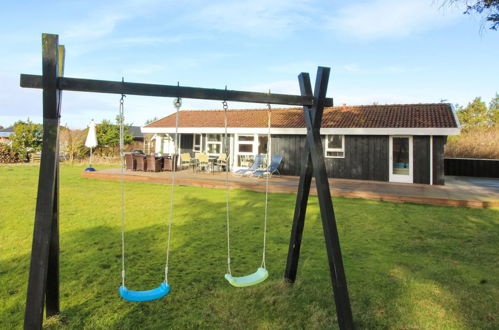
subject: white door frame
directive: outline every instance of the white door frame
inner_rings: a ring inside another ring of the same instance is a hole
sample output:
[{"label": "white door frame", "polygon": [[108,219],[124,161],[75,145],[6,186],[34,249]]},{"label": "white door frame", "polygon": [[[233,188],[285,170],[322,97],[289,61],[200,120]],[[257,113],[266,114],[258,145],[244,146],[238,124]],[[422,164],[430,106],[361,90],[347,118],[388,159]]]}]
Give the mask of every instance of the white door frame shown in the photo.
[{"label": "white door frame", "polygon": [[[413,183],[413,164],[414,166],[413,157],[413,136],[389,136],[389,181],[392,182]],[[409,138],[409,175],[393,174],[393,138]]]}]

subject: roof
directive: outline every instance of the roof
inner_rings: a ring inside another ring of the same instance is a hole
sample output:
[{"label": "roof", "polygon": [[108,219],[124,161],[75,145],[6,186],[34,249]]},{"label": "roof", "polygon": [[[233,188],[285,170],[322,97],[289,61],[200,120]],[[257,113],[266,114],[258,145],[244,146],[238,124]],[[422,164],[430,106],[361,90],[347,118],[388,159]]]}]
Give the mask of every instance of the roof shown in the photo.
[{"label": "roof", "polygon": [[[456,119],[451,105],[446,103],[436,103],[432,104],[406,104],[349,106],[331,107],[325,108],[322,121],[322,128],[459,128],[459,124]],[[224,127],[224,110],[184,110],[179,112],[179,127],[208,127],[212,128]],[[267,127],[268,119],[267,111],[260,109],[246,109],[242,110],[227,110],[228,127],[239,128],[262,128]],[[305,128],[302,108],[278,108],[271,111],[271,128]],[[154,128],[175,127],[175,113],[146,125],[145,128]]]},{"label": "roof", "polygon": [[132,136],[136,138],[141,137],[143,137],[143,135],[141,131],[141,127],[139,126],[130,126],[128,129],[128,131]]}]

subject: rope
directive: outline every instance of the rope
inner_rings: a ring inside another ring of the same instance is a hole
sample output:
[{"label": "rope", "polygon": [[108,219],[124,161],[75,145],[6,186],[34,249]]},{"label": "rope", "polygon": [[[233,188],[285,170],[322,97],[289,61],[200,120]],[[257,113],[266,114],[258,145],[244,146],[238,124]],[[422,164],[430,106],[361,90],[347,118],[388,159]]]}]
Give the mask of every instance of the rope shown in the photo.
[{"label": "rope", "polygon": [[[231,276],[231,264],[230,241],[230,221],[229,198],[229,166],[228,157],[227,157],[226,168],[226,218],[227,240],[227,264],[228,272]],[[227,114],[228,106],[226,101],[224,99],[223,103],[224,115],[224,127],[225,131],[224,138],[225,141],[224,146],[224,150],[227,156],[228,153],[227,138],[228,140],[227,125],[228,127]]]},{"label": "rope", "polygon": [[[264,232],[263,243],[262,262],[261,267],[265,269],[266,267],[266,243],[267,229],[268,207],[268,193],[270,174],[266,175],[265,195],[265,199],[264,222]],[[270,156],[270,149],[271,127],[271,106],[268,102],[268,122],[267,151],[267,155]],[[268,156],[269,162],[270,160]],[[269,93],[270,95],[270,90]]]},{"label": "rope", "polygon": [[176,98],[174,101],[174,105],[176,109],[176,124],[174,140],[174,151],[172,159],[172,172],[171,189],[170,206],[170,210],[168,224],[168,230],[167,247],[165,267],[165,283],[168,284],[168,277],[170,246],[171,231],[173,214],[174,204],[174,189],[176,174],[176,158],[178,147],[178,138],[179,116],[179,110],[182,103],[180,98]]},{"label": "rope", "polygon": [[122,251],[122,286],[125,286],[125,202],[124,179],[125,166],[124,145],[124,99],[125,95],[123,93],[120,100],[119,111],[119,118],[120,122],[119,124],[120,146],[121,168],[121,173],[120,177],[121,181],[121,205],[122,231],[121,235]]}]

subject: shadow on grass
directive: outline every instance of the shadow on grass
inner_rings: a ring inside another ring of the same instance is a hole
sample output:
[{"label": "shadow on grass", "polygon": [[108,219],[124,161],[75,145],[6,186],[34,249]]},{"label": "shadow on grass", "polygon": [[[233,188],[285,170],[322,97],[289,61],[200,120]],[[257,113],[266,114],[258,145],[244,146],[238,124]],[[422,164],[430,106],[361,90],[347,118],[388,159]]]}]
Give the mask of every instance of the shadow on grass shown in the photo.
[{"label": "shadow on grass", "polygon": [[[294,195],[271,194],[267,263],[271,277],[261,285],[243,289],[231,287],[223,277],[226,270],[225,204],[221,190],[204,189],[202,193],[222,195],[215,200],[184,194],[181,199],[181,207],[177,207],[173,224],[169,281],[173,291],[163,299],[146,303],[124,302],[119,296],[118,288],[121,283],[121,244],[119,227],[100,226],[65,232],[61,238],[61,299],[62,319],[46,323],[49,328],[90,328],[94,329],[153,328],[269,328],[276,329],[299,328],[336,328],[336,319],[322,231],[316,198],[311,198],[305,228],[297,282],[292,286],[282,282],[292,218]],[[448,208],[336,199],[337,216],[356,328],[420,328],[445,326],[452,327],[479,328],[488,323],[492,328],[498,324],[492,306],[497,305],[497,279],[487,276],[487,269],[497,269],[497,223],[492,221],[498,213],[462,209],[464,222],[446,218]],[[263,194],[251,192],[233,191],[231,195],[231,232],[234,275],[242,275],[253,272],[260,265],[263,229]],[[127,287],[136,290],[147,290],[158,286],[163,279],[166,247],[166,216],[163,220],[148,226],[126,229],[126,251]],[[26,288],[28,255],[7,261],[2,267],[0,276],[23,274],[22,284],[11,296],[2,309],[10,328],[19,327],[13,320],[22,318]],[[10,280],[7,285],[9,291],[21,281]]]}]

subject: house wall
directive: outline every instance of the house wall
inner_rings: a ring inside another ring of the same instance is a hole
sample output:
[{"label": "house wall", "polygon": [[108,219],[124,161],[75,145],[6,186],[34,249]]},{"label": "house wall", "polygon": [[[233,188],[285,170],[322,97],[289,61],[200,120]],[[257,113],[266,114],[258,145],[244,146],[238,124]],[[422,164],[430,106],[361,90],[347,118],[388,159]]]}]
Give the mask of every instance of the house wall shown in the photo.
[{"label": "house wall", "polygon": [[[325,158],[326,168],[329,177],[337,178],[382,181],[389,181],[389,136],[373,135],[345,135],[345,158]],[[271,135],[271,146],[272,154],[279,154],[283,156],[283,160],[279,172],[284,175],[299,175],[302,163],[306,136],[302,135]],[[413,136],[413,183],[430,184],[430,136]],[[444,184],[444,159],[443,155],[446,136],[433,136],[433,184]],[[181,153],[187,152],[192,153],[193,134],[181,134]],[[323,148],[326,136],[322,136]]]},{"label": "house wall", "polygon": [[434,136],[433,139],[433,184],[440,185],[445,185],[444,160],[444,147],[447,140],[447,136]]},{"label": "house wall", "polygon": [[430,184],[430,136],[414,136],[413,139],[413,183]]},{"label": "house wall", "polygon": [[[389,136],[370,135],[366,136],[358,135],[345,135],[345,158],[325,158],[326,168],[329,177],[338,178],[381,181],[389,181]],[[300,171],[306,137],[301,135],[272,135],[272,154],[279,154],[283,156],[283,162],[280,168],[281,175],[299,175]],[[430,136],[413,136],[413,179],[414,183],[430,184]],[[446,136],[433,136],[433,184],[444,184],[443,150],[446,140]],[[322,136],[323,148],[326,136]]]},{"label": "house wall", "polygon": [[[413,178],[414,183],[430,184],[430,148],[431,140],[430,136],[413,136],[414,146],[414,180]],[[438,185],[442,185],[445,183],[444,164],[444,148],[447,138],[446,136],[433,136],[433,184]]]},{"label": "house wall", "polygon": [[[388,136],[363,136],[345,135],[345,158],[325,158],[326,168],[329,177],[384,181],[388,181]],[[281,174],[290,175],[299,175],[302,161],[305,141],[306,137],[301,135],[272,135],[272,154],[279,154],[283,156],[283,163],[280,169]],[[322,136],[322,143],[325,144],[325,136]]]},{"label": "house wall", "polygon": [[303,156],[305,141],[306,137],[303,135],[271,135],[271,151],[273,155],[278,154],[283,157],[279,172],[284,175],[299,175]]},{"label": "house wall", "polygon": [[[345,135],[345,158],[326,158],[326,166],[329,177],[340,178],[383,181],[388,181],[388,151],[389,143],[388,136],[377,136]],[[325,137],[323,137],[323,145],[325,142]]]}]

